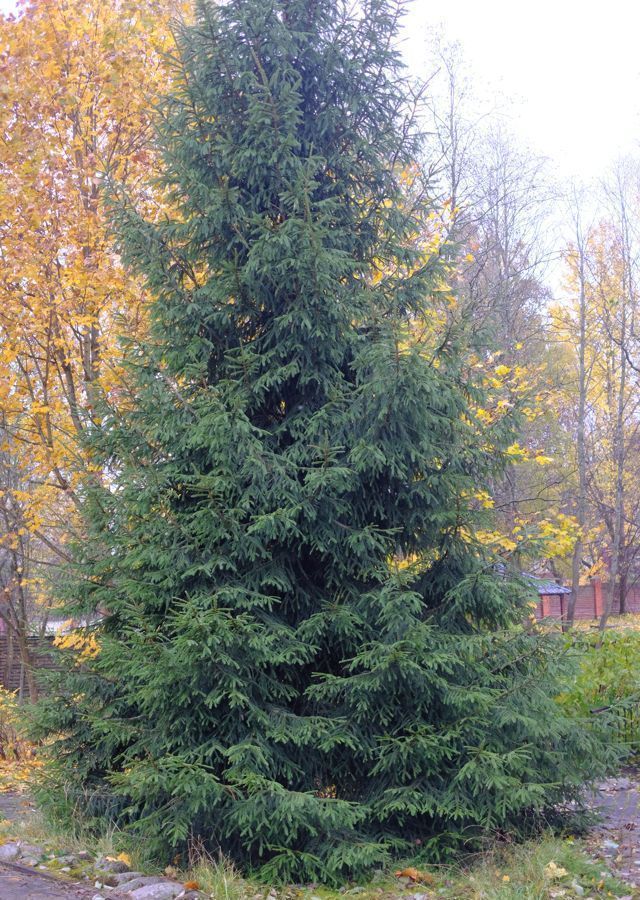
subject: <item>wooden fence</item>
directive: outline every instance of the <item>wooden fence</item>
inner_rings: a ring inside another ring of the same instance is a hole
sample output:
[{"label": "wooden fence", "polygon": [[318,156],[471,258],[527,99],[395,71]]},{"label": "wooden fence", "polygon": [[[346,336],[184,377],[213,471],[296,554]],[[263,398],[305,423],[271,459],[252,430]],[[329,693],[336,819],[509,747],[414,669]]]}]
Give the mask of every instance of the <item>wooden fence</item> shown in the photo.
[{"label": "wooden fence", "polygon": [[[6,635],[0,635],[0,685],[7,690],[16,691],[20,700],[28,699],[28,691],[25,666],[22,662],[19,649],[15,641]],[[46,638],[28,637],[30,654],[33,668],[37,671],[44,669],[54,669],[54,663],[51,657],[46,651],[51,644],[52,638]]]},{"label": "wooden fence", "polygon": [[[580,586],[575,609],[575,620],[593,620],[599,618],[603,610],[609,586],[594,578],[589,584]],[[552,594],[541,597],[535,613],[538,618],[548,617],[558,619],[565,619],[569,600],[569,594]],[[640,584],[627,590],[626,599],[626,613],[640,613]],[[611,613],[616,616],[620,611],[620,604],[619,597],[615,596]]]}]

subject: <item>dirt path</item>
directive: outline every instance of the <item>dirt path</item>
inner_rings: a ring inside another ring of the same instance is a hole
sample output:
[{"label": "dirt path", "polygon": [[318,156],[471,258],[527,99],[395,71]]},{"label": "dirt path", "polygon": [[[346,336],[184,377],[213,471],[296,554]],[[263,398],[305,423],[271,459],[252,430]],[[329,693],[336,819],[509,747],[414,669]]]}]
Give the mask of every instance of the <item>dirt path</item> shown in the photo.
[{"label": "dirt path", "polygon": [[594,827],[588,842],[592,853],[595,857],[601,859],[609,870],[636,887],[640,889],[640,773],[636,770],[627,772],[616,778],[609,779],[601,785],[594,799],[594,807],[600,809],[602,821]]},{"label": "dirt path", "polygon": [[25,819],[30,813],[34,806],[25,795],[14,792],[2,792],[0,795],[0,819],[6,819],[14,821],[20,821]]},{"label": "dirt path", "polygon": [[[13,865],[0,863],[0,900],[61,900],[90,900],[96,893],[95,888],[91,891],[62,883],[58,880],[27,868]],[[22,820],[29,812],[31,807],[28,799],[18,794],[2,793],[0,797],[0,819]]]},{"label": "dirt path", "polygon": [[0,864],[0,900],[89,900],[97,894],[95,888],[90,890],[72,885],[63,884],[60,880],[26,868],[7,864]]},{"label": "dirt path", "polygon": [[[11,863],[0,863],[0,900],[90,900],[98,893],[94,887],[77,886],[36,870]],[[24,820],[33,808],[29,800],[23,795],[15,793],[0,793],[0,819],[9,819],[13,821]]]}]

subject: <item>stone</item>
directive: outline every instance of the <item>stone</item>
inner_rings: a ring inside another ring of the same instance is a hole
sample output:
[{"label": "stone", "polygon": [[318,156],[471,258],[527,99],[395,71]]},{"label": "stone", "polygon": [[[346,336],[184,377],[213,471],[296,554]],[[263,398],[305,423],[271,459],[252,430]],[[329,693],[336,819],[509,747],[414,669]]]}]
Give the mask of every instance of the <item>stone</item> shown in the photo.
[{"label": "stone", "polygon": [[20,846],[15,842],[10,842],[0,846],[0,862],[9,862],[15,860],[20,854]]},{"label": "stone", "polygon": [[19,859],[20,864],[31,867],[36,867],[40,861],[40,857],[24,856],[20,856]]},{"label": "stone", "polygon": [[109,880],[114,886],[118,886],[129,881],[136,879],[144,878],[150,876],[144,876],[143,872],[131,871],[123,873],[115,873],[109,876]]},{"label": "stone", "polygon": [[112,887],[116,887],[123,883],[131,881],[136,878],[141,877],[141,873],[128,871],[123,873],[114,873],[94,872],[94,875],[98,876],[102,882],[103,887],[107,886]]},{"label": "stone", "polygon": [[166,881],[153,884],[147,885],[130,892],[128,896],[133,900],[171,900],[185,894],[185,889],[181,883]]},{"label": "stone", "polygon": [[119,882],[117,885],[120,891],[130,892],[139,888],[160,883],[164,883],[168,880],[162,876],[152,876],[138,875],[137,877],[127,880]]},{"label": "stone", "polygon": [[20,856],[37,857],[38,861],[45,856],[45,851],[43,847],[39,845],[20,843]]},{"label": "stone", "polygon": [[69,866],[73,867],[79,861],[79,857],[72,855],[62,855],[55,858],[56,863],[62,866]]},{"label": "stone", "polygon": [[94,867],[98,872],[103,873],[115,874],[122,873],[129,871],[129,867],[125,863],[120,860],[114,859],[109,859],[105,857],[100,857],[94,862]]}]

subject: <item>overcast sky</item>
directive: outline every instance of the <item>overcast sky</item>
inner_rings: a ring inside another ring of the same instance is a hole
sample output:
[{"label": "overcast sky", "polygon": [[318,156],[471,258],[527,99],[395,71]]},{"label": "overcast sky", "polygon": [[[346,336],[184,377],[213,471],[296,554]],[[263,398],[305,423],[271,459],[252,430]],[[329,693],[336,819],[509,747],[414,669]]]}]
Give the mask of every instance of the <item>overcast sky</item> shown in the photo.
[{"label": "overcast sky", "polygon": [[441,24],[446,39],[459,41],[471,69],[481,83],[493,84],[503,95],[512,99],[517,131],[536,150],[554,159],[563,174],[585,177],[599,176],[617,156],[640,149],[640,56],[637,49],[640,32],[640,4],[635,0],[609,0],[605,4],[591,0],[536,0],[532,3],[514,0],[455,0],[449,3],[415,0],[408,17],[408,40],[407,51],[412,67],[428,70],[423,37],[430,27]]},{"label": "overcast sky", "polygon": [[[620,154],[640,150],[640,56],[637,49],[640,32],[640,4],[635,0],[610,0],[605,4],[587,0],[536,0],[532,3],[514,0],[414,0],[407,21],[405,49],[411,66],[421,75],[433,68],[426,54],[426,36],[430,28],[441,26],[445,39],[461,42],[463,53],[483,92],[497,91],[511,100],[516,131],[533,149],[553,159],[562,174],[589,178],[597,176]],[[0,11],[13,9],[13,0],[0,0]]]}]

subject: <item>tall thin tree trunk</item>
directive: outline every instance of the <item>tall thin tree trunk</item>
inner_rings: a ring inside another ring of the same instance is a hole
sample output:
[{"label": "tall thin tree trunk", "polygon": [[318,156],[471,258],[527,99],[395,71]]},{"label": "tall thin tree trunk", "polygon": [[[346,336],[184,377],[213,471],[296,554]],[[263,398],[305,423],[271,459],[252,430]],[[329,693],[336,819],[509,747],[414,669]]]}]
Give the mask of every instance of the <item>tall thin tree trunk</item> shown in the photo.
[{"label": "tall thin tree trunk", "polygon": [[623,540],[624,471],[625,458],[624,445],[624,425],[626,378],[627,371],[626,356],[624,350],[626,338],[626,296],[623,296],[623,303],[621,315],[620,354],[620,374],[618,383],[616,416],[613,443],[613,459],[616,476],[615,487],[615,495],[613,515],[613,537],[611,551],[611,560],[610,579],[604,608],[599,625],[600,630],[604,631],[613,606],[620,569],[620,556]]},{"label": "tall thin tree trunk", "polygon": [[584,241],[578,220],[577,234],[578,240],[579,265],[579,399],[576,448],[578,475],[579,480],[576,516],[578,527],[578,534],[572,560],[572,589],[568,601],[566,624],[565,629],[573,627],[578,596],[583,549],[583,538],[586,521],[586,459],[585,446],[586,376],[585,356],[586,348],[586,301],[585,278],[585,254]]},{"label": "tall thin tree trunk", "polygon": [[11,677],[14,661],[14,645],[13,634],[10,628],[7,627],[5,636],[6,638],[6,646],[7,650],[4,671],[4,685],[6,689],[10,689]]},{"label": "tall thin tree trunk", "polygon": [[[627,386],[627,341],[629,324],[633,332],[634,305],[635,295],[631,241],[627,209],[627,187],[625,175],[622,169],[617,169],[617,197],[620,233],[620,247],[622,259],[622,274],[620,298],[619,325],[615,320],[616,307],[612,309],[611,325],[613,341],[619,350],[619,375],[617,389],[616,415],[613,440],[613,457],[615,476],[615,496],[613,512],[613,533],[610,581],[606,604],[600,623],[600,629],[604,630],[613,605],[617,583],[621,572],[621,555],[624,550],[624,513],[625,491],[624,479],[626,458],[625,445],[625,397]],[[616,335],[616,325],[620,329]]]}]

